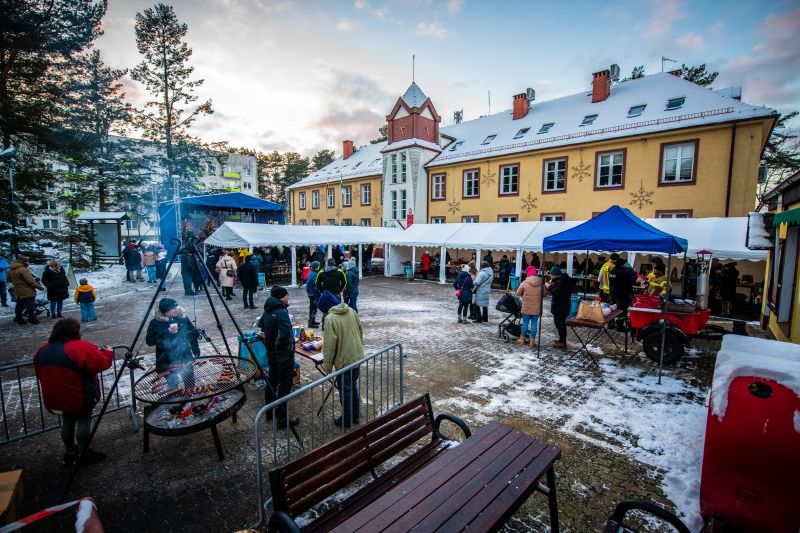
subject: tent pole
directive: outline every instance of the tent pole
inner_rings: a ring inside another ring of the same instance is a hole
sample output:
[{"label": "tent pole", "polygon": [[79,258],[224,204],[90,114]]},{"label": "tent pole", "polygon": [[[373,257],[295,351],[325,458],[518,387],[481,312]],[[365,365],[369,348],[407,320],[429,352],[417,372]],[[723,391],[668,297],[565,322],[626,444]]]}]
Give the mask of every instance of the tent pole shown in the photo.
[{"label": "tent pole", "polygon": [[439,276],[440,279],[439,284],[446,284],[446,256],[447,258],[446,246],[442,245],[440,249]]},{"label": "tent pole", "polygon": [[291,245],[291,266],[290,264],[291,271],[291,287],[297,287],[297,254],[296,245]]},{"label": "tent pole", "polygon": [[411,276],[409,281],[413,281],[416,263],[416,246],[412,246],[411,270]]},{"label": "tent pole", "polygon": [[574,253],[570,252],[567,255],[567,274],[571,276],[573,275],[573,273]]},{"label": "tent pole", "polygon": [[666,284],[666,297],[663,304],[663,314],[661,328],[661,349],[659,355],[659,365],[658,384],[661,384],[662,373],[666,331],[667,315],[667,306],[671,289],[669,281],[669,273],[671,265],[671,258],[672,254],[670,253],[668,257]]},{"label": "tent pole", "polygon": [[389,278],[389,265],[390,251],[391,245],[388,243],[384,243],[384,276]]},{"label": "tent pole", "polygon": [[521,271],[522,265],[523,251],[521,248],[516,250],[515,271],[515,275],[521,279]]},{"label": "tent pole", "polygon": [[586,255],[584,271],[584,290],[583,299],[585,300],[587,295],[588,289],[588,276],[592,273],[588,271],[588,263],[590,258],[589,254],[589,250],[587,250]]},{"label": "tent pole", "polygon": [[682,272],[681,276],[682,282],[681,299],[686,299],[686,288],[688,280],[687,272],[686,268],[687,266],[686,261],[687,263],[687,249],[684,252]]},{"label": "tent pole", "polygon": [[362,259],[363,255],[362,248],[363,244],[359,242],[358,247],[358,256],[356,260],[357,266],[358,264],[359,275],[359,279],[362,279],[363,277]]},{"label": "tent pole", "polygon": [[325,245],[327,246],[326,253],[327,251],[327,259],[333,258],[332,253],[333,246],[334,245],[330,244]]},{"label": "tent pole", "polygon": [[[536,273],[541,277],[542,283],[540,295],[540,314],[539,319],[537,323],[537,334],[538,338],[537,345],[537,359],[541,358],[541,333],[543,324],[544,308],[544,294],[545,290],[544,283],[545,277],[542,271]],[[544,265],[544,260],[546,256],[546,252],[542,251],[543,258],[541,264]]]}]

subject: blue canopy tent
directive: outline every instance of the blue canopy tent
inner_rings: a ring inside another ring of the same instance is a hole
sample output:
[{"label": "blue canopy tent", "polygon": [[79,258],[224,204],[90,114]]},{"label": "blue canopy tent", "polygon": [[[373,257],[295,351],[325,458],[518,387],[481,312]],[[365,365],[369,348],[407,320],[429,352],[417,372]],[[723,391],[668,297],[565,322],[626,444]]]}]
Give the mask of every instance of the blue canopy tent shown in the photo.
[{"label": "blue canopy tent", "polygon": [[[668,263],[666,273],[670,272],[672,254],[684,252],[688,249],[688,240],[668,234],[646,223],[628,210],[615,205],[593,218],[575,227],[548,237],[543,240],[543,252],[584,251],[620,251],[668,253]],[[666,299],[664,305],[664,316],[662,320],[662,339],[659,364],[659,384],[661,380],[666,325]]]},{"label": "blue canopy tent", "polygon": [[[210,220],[217,227],[221,226],[225,221],[284,224],[284,213],[285,209],[283,205],[239,192],[231,192],[183,198],[181,202],[181,218],[189,223],[197,235],[201,235],[204,223]],[[169,252],[173,252],[174,246],[170,241],[178,236],[176,225],[175,206],[173,200],[160,203],[159,210],[160,230],[161,240]]]}]

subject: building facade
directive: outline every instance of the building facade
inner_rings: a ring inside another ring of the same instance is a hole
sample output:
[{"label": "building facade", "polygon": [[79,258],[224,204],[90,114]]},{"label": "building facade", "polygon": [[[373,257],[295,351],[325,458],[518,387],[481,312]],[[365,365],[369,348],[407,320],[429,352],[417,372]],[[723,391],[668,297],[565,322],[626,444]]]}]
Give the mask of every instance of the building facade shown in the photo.
[{"label": "building facade", "polygon": [[[292,223],[357,223],[364,213],[352,204],[335,204],[354,180],[369,180],[372,190],[382,190],[380,214],[373,208],[370,224],[403,222],[411,211],[416,222],[507,222],[537,220],[583,220],[616,204],[628,208],[641,217],[713,217],[744,216],[753,209],[761,154],[777,117],[775,110],[742,103],[740,88],[711,91],[668,72],[614,84],[609,70],[593,73],[591,90],[537,104],[532,91],[514,96],[507,111],[440,128],[441,120],[432,102],[414,82],[387,115],[387,141],[354,150],[350,141],[344,141],[344,156],[289,188],[287,198]],[[332,197],[335,207],[318,216],[303,211],[314,194]]]}]

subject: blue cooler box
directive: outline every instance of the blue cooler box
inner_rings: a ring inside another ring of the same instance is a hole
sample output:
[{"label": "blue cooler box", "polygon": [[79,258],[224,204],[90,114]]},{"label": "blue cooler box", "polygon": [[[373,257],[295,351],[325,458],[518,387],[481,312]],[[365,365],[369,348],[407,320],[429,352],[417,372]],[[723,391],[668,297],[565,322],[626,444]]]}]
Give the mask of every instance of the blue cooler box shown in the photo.
[{"label": "blue cooler box", "polygon": [[411,265],[408,265],[404,266],[404,278],[408,280],[411,280],[413,276],[413,266]]},{"label": "blue cooler box", "polygon": [[571,302],[570,313],[568,317],[569,318],[573,317],[577,314],[581,298],[580,296],[574,295],[575,296],[571,296]]},{"label": "blue cooler box", "polygon": [[519,288],[520,282],[520,277],[518,276],[510,276],[510,290],[515,291]]},{"label": "blue cooler box", "polygon": [[256,358],[256,360],[265,372],[268,372],[268,364],[266,356],[266,349],[264,343],[257,335],[257,330],[244,332],[244,338],[238,336],[239,344],[239,357],[250,360],[251,358],[250,353],[245,345],[249,343]]}]

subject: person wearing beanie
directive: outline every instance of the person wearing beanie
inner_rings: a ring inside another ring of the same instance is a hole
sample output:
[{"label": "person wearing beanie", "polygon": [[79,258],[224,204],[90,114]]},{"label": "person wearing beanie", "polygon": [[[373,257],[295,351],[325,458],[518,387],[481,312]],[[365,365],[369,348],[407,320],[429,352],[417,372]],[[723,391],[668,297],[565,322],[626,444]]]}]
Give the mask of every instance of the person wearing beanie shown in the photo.
[{"label": "person wearing beanie", "polygon": [[310,270],[306,279],[306,290],[309,301],[309,314],[308,327],[313,328],[317,328],[321,325],[316,321],[317,309],[317,304],[320,294],[316,283],[316,279],[319,273],[320,265],[319,261],[313,261],[310,266]]},{"label": "person wearing beanie", "polygon": [[169,388],[184,387],[194,387],[194,374],[192,362],[195,358],[200,356],[197,330],[189,319],[185,316],[184,311],[179,305],[177,301],[171,298],[163,298],[159,303],[153,319],[149,323],[146,335],[145,342],[148,346],[154,346],[156,358],[156,372],[170,371],[166,378]]},{"label": "person wearing beanie", "polygon": [[336,266],[336,262],[333,258],[329,258],[326,263],[324,272],[320,272],[316,277],[317,288],[320,294],[327,290],[341,300],[341,293],[347,289],[347,279],[345,273]]},{"label": "person wearing beanie", "polygon": [[567,336],[566,319],[569,314],[571,306],[572,280],[567,273],[563,273],[559,267],[554,266],[550,270],[551,281],[545,284],[545,291],[552,296],[551,303],[551,311],[558,334],[558,340],[554,341],[553,346],[560,349],[567,349],[566,336]]},{"label": "person wearing beanie", "polygon": [[[268,378],[269,383],[265,393],[265,400],[267,404],[274,402],[290,393],[294,383],[293,375],[294,371],[294,338],[292,334],[292,325],[287,308],[289,304],[288,292],[283,286],[276,285],[271,288],[270,295],[264,305],[264,312],[259,321],[261,331],[258,335],[264,342],[269,369]],[[277,426],[282,429],[300,424],[299,418],[287,418],[286,403],[276,408]],[[269,420],[273,413],[268,413]]]},{"label": "person wearing beanie", "polygon": [[520,335],[518,339],[518,344],[525,345],[525,339],[528,335],[529,323],[530,325],[530,331],[529,344],[532,349],[536,346],[535,339],[540,315],[541,317],[543,293],[543,283],[541,278],[537,274],[537,269],[533,266],[528,266],[526,273],[526,278],[520,285],[515,293],[521,297],[522,301],[521,311],[522,315],[522,327]]},{"label": "person wearing beanie", "polygon": [[242,265],[239,268],[238,274],[242,289],[244,309],[255,309],[254,300],[254,296],[255,292],[258,288],[258,272],[255,266],[252,262],[252,254],[244,257]]},{"label": "person wearing beanie", "polygon": [[457,313],[458,319],[458,323],[468,323],[468,312],[471,304],[473,291],[474,287],[474,283],[470,274],[470,265],[464,264],[453,283],[456,292],[456,296],[459,304]]},{"label": "person wearing beanie", "polygon": [[[340,370],[359,361],[364,356],[362,324],[356,312],[346,303],[338,303],[331,306],[335,298],[320,298],[320,308],[327,314],[326,325],[323,342],[323,369],[326,373],[330,373],[334,370]],[[355,368],[335,378],[336,386],[339,390],[342,415],[333,421],[337,425],[346,428],[359,423],[360,413],[360,397],[358,384],[360,368]],[[351,265],[356,262],[351,258]]]},{"label": "person wearing beanie", "polygon": [[358,313],[357,300],[359,293],[359,282],[360,282],[358,265],[355,258],[351,258],[346,264],[346,268],[345,273],[346,277],[345,300],[353,311]]}]

